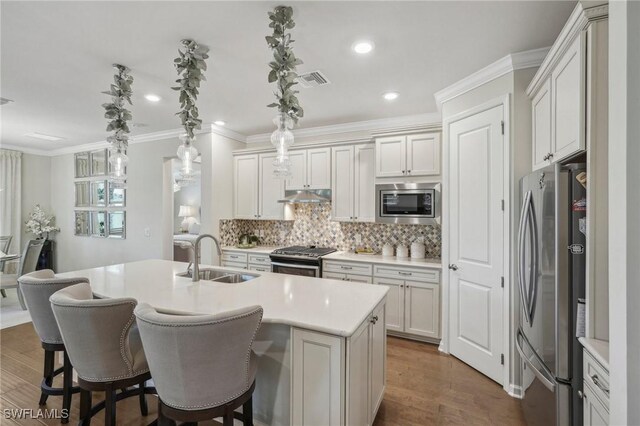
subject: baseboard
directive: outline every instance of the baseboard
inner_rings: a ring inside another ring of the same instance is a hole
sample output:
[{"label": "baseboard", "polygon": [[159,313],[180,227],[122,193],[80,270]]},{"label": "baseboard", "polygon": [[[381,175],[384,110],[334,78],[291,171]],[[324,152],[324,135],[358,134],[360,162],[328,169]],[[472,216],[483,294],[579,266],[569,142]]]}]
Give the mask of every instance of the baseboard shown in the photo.
[{"label": "baseboard", "polygon": [[517,386],[513,384],[509,384],[506,390],[509,395],[513,397],[518,399],[522,399],[523,397],[523,392],[521,386]]},{"label": "baseboard", "polygon": [[387,330],[387,335],[390,336],[402,338],[406,339],[439,345],[440,339],[431,338],[422,336],[418,336],[410,334],[399,332]]}]

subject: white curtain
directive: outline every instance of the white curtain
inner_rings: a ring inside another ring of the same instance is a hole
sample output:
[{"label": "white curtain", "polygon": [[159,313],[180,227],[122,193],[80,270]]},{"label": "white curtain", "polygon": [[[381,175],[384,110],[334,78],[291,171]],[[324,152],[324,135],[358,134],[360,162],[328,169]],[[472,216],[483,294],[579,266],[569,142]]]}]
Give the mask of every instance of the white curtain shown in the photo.
[{"label": "white curtain", "polygon": [[19,253],[21,250],[21,169],[22,152],[0,149],[0,235],[10,235],[13,236],[9,253]]}]

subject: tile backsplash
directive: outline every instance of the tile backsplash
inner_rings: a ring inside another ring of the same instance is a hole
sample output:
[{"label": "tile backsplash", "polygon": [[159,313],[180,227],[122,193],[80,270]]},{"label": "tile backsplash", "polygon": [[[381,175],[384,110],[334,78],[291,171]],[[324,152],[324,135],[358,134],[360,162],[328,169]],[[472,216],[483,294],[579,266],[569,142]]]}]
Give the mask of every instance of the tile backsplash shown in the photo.
[{"label": "tile backsplash", "polygon": [[220,220],[220,234],[223,245],[230,246],[237,244],[239,235],[246,233],[252,233],[258,236],[261,229],[263,234],[260,240],[262,245],[284,246],[289,245],[315,245],[335,248],[345,251],[353,250],[356,245],[356,237],[359,233],[361,240],[360,246],[369,247],[379,252],[385,243],[410,245],[414,241],[421,239],[426,244],[426,258],[441,258],[441,227],[437,225],[400,225],[369,223],[335,222],[330,220],[331,204],[299,204],[294,206],[294,221],[275,221],[253,220],[227,219]]}]

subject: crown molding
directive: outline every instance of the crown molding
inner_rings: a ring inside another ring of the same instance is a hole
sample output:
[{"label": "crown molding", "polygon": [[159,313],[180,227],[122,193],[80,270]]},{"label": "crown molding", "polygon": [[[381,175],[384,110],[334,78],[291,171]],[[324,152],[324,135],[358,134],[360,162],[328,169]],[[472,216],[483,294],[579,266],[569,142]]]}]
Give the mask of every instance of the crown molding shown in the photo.
[{"label": "crown molding", "polygon": [[[396,130],[400,132],[404,129],[416,128],[422,126],[441,125],[441,115],[438,113],[427,113],[415,115],[405,116],[362,121],[292,130],[295,138],[300,138],[321,137],[338,134],[362,131],[374,133],[384,132],[388,130]],[[256,144],[270,143],[271,132],[248,136],[246,140],[247,145]],[[339,138],[336,140],[343,140]]]},{"label": "crown molding", "polygon": [[50,156],[51,151],[44,150],[35,148],[27,148],[19,146],[4,143],[0,143],[0,149],[4,149],[22,152],[22,153],[27,154],[43,156]]},{"label": "crown molding", "polygon": [[588,25],[592,21],[606,18],[608,15],[608,4],[597,1],[589,2],[578,2],[569,18],[565,24],[557,38],[551,47],[548,54],[540,66],[526,90],[527,95],[531,96],[543,83],[547,76],[559,61],[571,44]]},{"label": "crown molding", "polygon": [[[362,144],[373,143],[373,137],[345,138],[339,138],[325,139],[318,141],[302,143],[297,143],[290,148],[289,152],[311,148],[333,147],[337,146],[346,145]],[[253,146],[257,144],[249,144],[247,148],[238,149],[232,152],[233,155],[272,153],[276,152],[275,148],[270,144],[267,145],[263,144],[257,146]]]},{"label": "crown molding", "polygon": [[439,111],[441,111],[442,104],[508,73],[512,72],[516,70],[531,68],[540,66],[547,55],[549,51],[550,47],[545,47],[536,49],[510,54],[481,69],[451,85],[435,93],[434,97]]}]

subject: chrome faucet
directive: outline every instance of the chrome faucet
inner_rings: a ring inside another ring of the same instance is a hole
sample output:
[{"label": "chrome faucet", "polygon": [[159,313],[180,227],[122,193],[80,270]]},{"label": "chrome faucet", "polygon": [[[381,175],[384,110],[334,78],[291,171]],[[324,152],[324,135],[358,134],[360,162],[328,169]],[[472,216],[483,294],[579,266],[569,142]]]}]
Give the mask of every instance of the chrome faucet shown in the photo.
[{"label": "chrome faucet", "polygon": [[207,238],[211,238],[214,242],[216,246],[218,256],[221,257],[222,253],[219,242],[217,238],[210,234],[203,234],[199,235],[193,244],[194,248],[194,256],[192,277],[192,281],[195,282],[199,281],[199,271],[200,249],[200,244],[202,239]]}]

